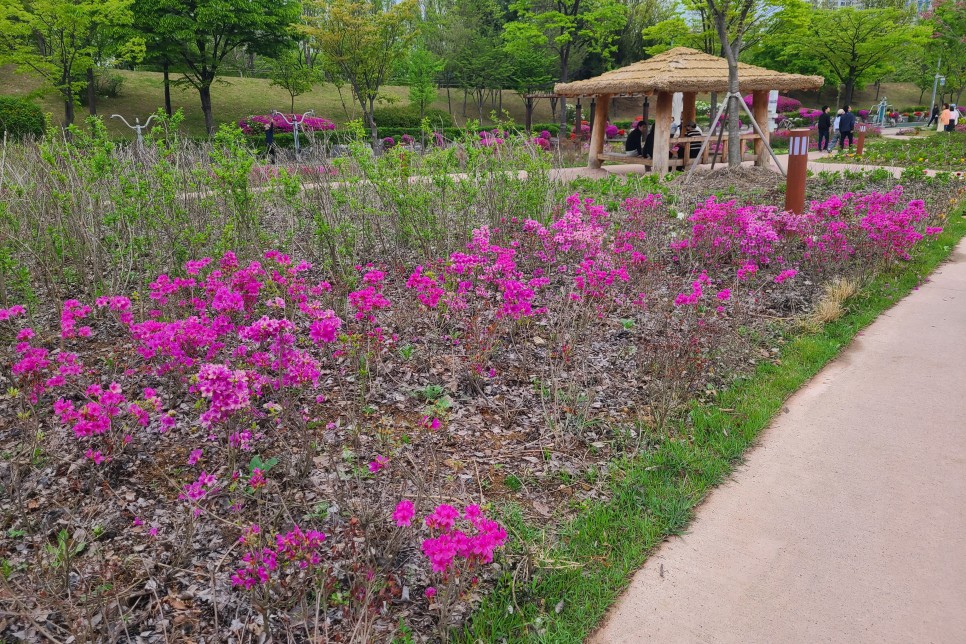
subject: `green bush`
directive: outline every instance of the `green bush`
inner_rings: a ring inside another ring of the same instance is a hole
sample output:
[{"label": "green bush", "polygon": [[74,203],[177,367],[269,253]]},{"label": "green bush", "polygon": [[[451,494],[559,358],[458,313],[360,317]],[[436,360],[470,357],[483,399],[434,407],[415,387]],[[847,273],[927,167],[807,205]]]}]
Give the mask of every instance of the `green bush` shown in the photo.
[{"label": "green bush", "polygon": [[45,120],[44,115],[40,107],[28,100],[16,97],[0,97],[0,130],[15,138],[21,138],[27,136],[42,136],[45,129]]},{"label": "green bush", "polygon": [[[420,118],[418,109],[410,104],[405,106],[395,106],[377,109],[375,110],[374,117],[379,130],[394,128],[420,128]],[[438,109],[427,109],[424,116],[429,119],[431,125],[434,129],[454,127],[453,117],[448,112]]]},{"label": "green bush", "polygon": [[124,77],[114,71],[106,70],[102,70],[97,73],[95,83],[97,95],[102,97],[111,98],[116,98],[121,95],[124,83]]}]

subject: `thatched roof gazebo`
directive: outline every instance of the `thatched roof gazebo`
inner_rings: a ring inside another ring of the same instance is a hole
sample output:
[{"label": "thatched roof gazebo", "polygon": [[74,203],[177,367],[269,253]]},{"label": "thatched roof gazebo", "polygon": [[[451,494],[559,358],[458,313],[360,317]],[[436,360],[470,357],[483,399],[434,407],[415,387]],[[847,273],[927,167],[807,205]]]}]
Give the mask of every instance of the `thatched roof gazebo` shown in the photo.
[{"label": "thatched roof gazebo", "polygon": [[[642,163],[663,174],[671,166],[683,166],[690,161],[688,153],[683,159],[669,159],[669,149],[674,144],[692,144],[683,137],[670,139],[670,131],[673,93],[683,92],[682,122],[694,121],[696,94],[728,91],[728,65],[726,59],[683,47],[676,47],[653,57],[587,80],[558,84],[554,88],[556,94],[567,97],[591,97],[597,101],[588,162],[588,167],[599,168],[605,160]],[[604,135],[611,98],[615,96],[653,96],[657,97],[654,124],[655,130],[653,160],[603,153]],[[823,86],[823,77],[782,73],[739,62],[739,92],[752,92],[755,121],[766,138],[768,130],[768,91],[813,90]],[[744,134],[741,138],[755,142],[755,164],[764,165],[766,161],[766,143],[756,134]]]}]

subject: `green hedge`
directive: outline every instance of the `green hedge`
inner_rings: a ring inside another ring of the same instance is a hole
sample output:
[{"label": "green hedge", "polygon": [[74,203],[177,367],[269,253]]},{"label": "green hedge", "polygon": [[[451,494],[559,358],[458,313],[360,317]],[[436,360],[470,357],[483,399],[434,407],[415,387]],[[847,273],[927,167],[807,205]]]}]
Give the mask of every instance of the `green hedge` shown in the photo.
[{"label": "green hedge", "polygon": [[[405,106],[396,106],[376,109],[374,113],[375,121],[379,129],[408,128],[414,128],[418,129],[421,125],[419,111],[415,106],[409,105]],[[431,125],[434,129],[445,128],[450,128],[455,125],[452,115],[441,109],[427,109],[424,118],[428,118]]]},{"label": "green hedge", "polygon": [[39,137],[43,135],[45,128],[45,119],[41,108],[32,102],[18,97],[0,97],[0,131],[6,131],[8,135],[18,139],[27,136],[34,136]]}]

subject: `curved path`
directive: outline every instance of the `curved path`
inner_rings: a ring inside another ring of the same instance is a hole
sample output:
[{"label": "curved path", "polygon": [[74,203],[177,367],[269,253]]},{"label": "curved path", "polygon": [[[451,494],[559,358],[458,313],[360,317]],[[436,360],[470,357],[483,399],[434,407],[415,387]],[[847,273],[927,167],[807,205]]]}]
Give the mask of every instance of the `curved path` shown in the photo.
[{"label": "curved path", "polygon": [[744,465],[700,507],[687,535],[668,540],[649,558],[592,642],[599,644],[647,642],[771,643],[866,642],[925,643],[966,642],[966,241],[926,284],[881,316],[839,357],[789,400],[784,411],[763,434]]}]

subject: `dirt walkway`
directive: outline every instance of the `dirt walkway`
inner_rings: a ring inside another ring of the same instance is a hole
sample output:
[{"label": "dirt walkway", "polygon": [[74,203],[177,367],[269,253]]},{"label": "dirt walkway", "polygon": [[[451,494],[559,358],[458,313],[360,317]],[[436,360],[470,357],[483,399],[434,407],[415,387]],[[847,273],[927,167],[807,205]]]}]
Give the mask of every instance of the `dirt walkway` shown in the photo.
[{"label": "dirt walkway", "polygon": [[788,401],[786,408],[765,432],[733,479],[713,492],[685,536],[670,539],[651,555],[592,642],[627,644],[637,642],[791,643],[844,642],[946,643],[966,640],[966,241],[930,281],[874,322],[840,357]]},{"label": "dirt walkway", "polygon": [[[638,164],[618,164],[616,165],[606,165],[597,171],[584,167],[564,168],[551,170],[551,176],[554,180],[563,181],[575,179],[579,177],[592,178],[602,178],[611,175],[624,176],[634,174],[644,174],[645,167]],[[906,168],[848,163],[818,162],[818,159],[834,158],[836,155],[815,151],[809,153],[809,160],[808,169],[815,174],[824,171],[867,171],[879,169],[885,169],[898,178]],[[783,168],[787,168],[788,154],[778,154],[777,157]],[[697,172],[702,172],[710,170],[710,164],[699,166]],[[927,175],[932,176],[936,174],[936,170],[926,170]],[[718,163],[715,169],[726,167],[726,163]],[[743,166],[752,166],[753,162],[743,162]],[[774,161],[770,161],[769,167],[775,168]]]}]

